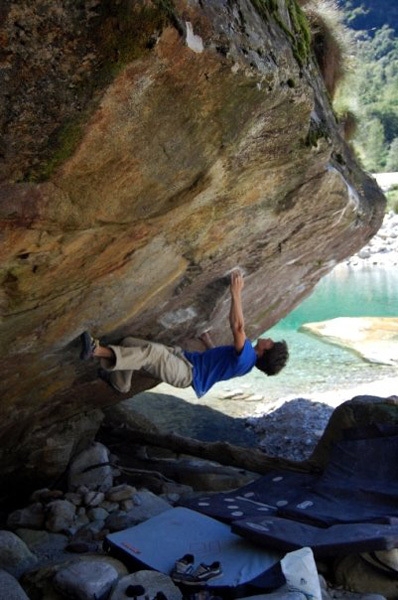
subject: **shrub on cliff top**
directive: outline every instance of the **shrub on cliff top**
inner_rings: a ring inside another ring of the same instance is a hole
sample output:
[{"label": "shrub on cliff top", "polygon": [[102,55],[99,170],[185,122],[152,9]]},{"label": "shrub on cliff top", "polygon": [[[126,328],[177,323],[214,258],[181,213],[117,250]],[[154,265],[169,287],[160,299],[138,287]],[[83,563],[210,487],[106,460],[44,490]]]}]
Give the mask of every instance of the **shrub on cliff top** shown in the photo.
[{"label": "shrub on cliff top", "polygon": [[334,0],[298,0],[298,3],[302,6],[310,24],[312,36],[312,47],[324,81],[331,98],[335,95],[338,85],[342,80],[346,73],[347,65],[347,60],[350,48],[350,35],[348,30],[343,23],[343,14],[338,8]]}]

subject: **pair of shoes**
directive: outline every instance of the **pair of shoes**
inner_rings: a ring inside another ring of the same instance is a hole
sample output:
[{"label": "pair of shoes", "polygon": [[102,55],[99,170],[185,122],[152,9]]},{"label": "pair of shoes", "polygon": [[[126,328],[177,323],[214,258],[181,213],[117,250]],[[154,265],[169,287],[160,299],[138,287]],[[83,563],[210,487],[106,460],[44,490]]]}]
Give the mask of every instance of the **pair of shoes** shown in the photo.
[{"label": "pair of shoes", "polygon": [[99,345],[99,341],[91,336],[87,330],[81,334],[80,338],[82,347],[80,355],[80,360],[88,360],[94,358],[94,352]]},{"label": "pair of shoes", "polygon": [[192,574],[187,576],[182,582],[188,585],[196,585],[205,582],[222,575],[222,570],[221,565],[219,561],[215,561],[210,565],[202,563],[194,570]]},{"label": "pair of shoes", "polygon": [[176,561],[174,566],[170,574],[170,575],[174,582],[182,582],[183,578],[189,575],[193,572],[194,566],[194,556],[191,554],[186,554],[181,558]]},{"label": "pair of shoes", "polygon": [[220,562],[216,561],[209,565],[202,563],[194,570],[194,556],[191,554],[187,554],[177,560],[173,569],[170,575],[174,582],[182,583],[188,585],[198,585],[209,580],[222,575],[222,570]]}]

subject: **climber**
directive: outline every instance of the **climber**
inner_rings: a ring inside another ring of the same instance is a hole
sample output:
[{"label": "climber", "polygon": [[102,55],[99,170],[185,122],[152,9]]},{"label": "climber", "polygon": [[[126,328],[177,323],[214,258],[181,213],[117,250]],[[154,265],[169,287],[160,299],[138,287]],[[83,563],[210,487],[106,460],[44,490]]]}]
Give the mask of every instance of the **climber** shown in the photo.
[{"label": "climber", "polygon": [[102,345],[87,332],[81,334],[82,348],[80,358],[85,361],[94,358],[100,359],[101,368],[98,374],[121,393],[129,393],[133,371],[142,369],[155,378],[178,388],[192,387],[200,399],[215,383],[247,374],[255,367],[270,376],[279,373],[288,360],[288,349],[285,341],[274,342],[271,338],[259,338],[254,348],[245,333],[241,294],[244,284],[243,275],[236,269],[231,274],[230,288],[231,300],[229,321],[233,337],[233,345],[214,347],[208,331],[200,336],[207,350],[201,352],[184,351],[178,347],[172,347],[131,337],[125,338],[120,345]]}]

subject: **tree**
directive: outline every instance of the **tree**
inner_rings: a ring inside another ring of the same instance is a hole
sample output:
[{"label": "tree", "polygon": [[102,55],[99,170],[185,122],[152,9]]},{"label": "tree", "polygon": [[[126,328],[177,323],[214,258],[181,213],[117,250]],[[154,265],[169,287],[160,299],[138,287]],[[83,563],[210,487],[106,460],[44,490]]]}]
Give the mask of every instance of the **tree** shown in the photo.
[{"label": "tree", "polygon": [[395,37],[392,29],[385,26],[370,35],[366,32],[358,32],[354,37],[354,44],[355,54],[351,71],[341,89],[336,102],[336,110],[343,113],[348,111],[355,114],[358,122],[357,132],[351,141],[366,169],[376,172],[387,168],[386,162],[393,140],[398,137],[398,41]]},{"label": "tree", "polygon": [[398,137],[396,137],[392,142],[389,149],[386,162],[386,171],[389,172],[398,172]]},{"label": "tree", "polygon": [[360,154],[365,168],[372,172],[379,172],[384,170],[386,159],[386,149],[384,131],[383,126],[379,119],[375,118],[364,123],[360,129],[356,138]]}]

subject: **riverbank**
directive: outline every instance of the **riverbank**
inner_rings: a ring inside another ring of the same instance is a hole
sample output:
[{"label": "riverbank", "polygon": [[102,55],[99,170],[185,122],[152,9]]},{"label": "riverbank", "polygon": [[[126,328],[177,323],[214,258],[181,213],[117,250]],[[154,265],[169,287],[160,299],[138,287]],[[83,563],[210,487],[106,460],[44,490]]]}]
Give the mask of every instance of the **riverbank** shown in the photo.
[{"label": "riverbank", "polygon": [[393,267],[398,265],[398,214],[391,211],[384,216],[382,225],[376,235],[357,253],[336,267],[337,268],[343,268],[346,264],[353,267],[376,266]]}]

